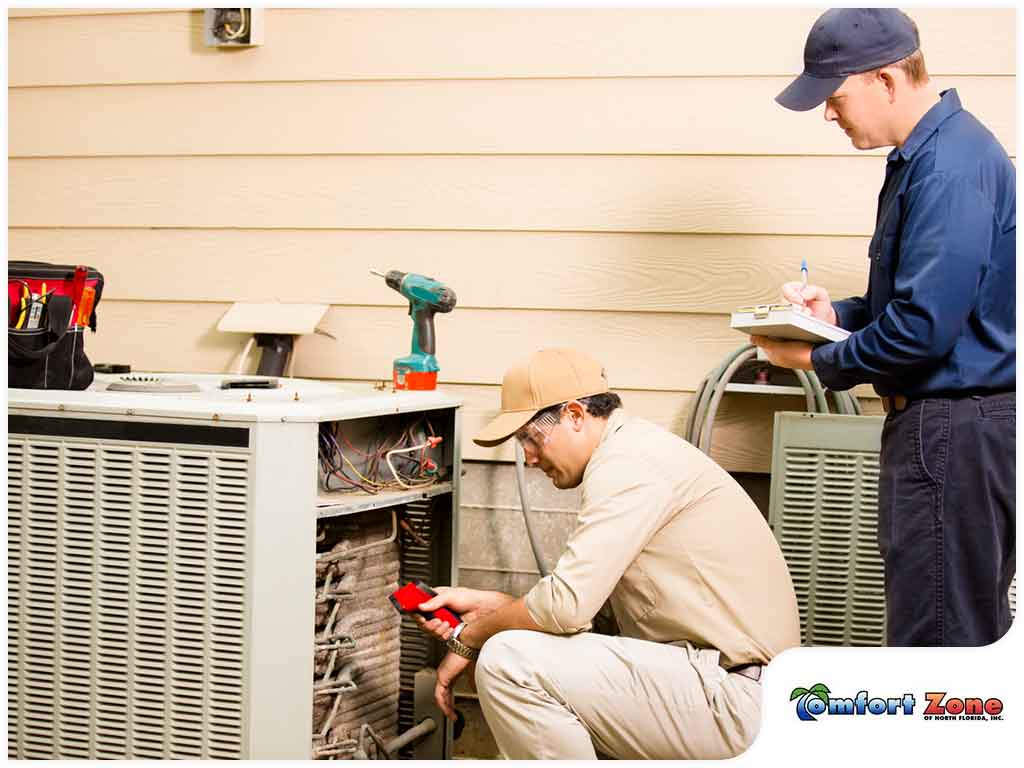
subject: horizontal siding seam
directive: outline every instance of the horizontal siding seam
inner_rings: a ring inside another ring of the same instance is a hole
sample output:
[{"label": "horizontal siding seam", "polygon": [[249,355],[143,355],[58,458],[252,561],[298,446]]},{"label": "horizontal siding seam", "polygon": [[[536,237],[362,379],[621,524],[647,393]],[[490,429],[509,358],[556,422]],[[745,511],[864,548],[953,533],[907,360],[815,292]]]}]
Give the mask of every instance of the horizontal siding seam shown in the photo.
[{"label": "horizontal siding seam", "polygon": [[[475,76],[357,77],[260,79],[246,80],[166,80],[71,82],[67,83],[23,83],[9,86],[9,91],[28,90],[143,87],[190,87],[200,85],[220,85],[224,86],[257,85],[348,84],[367,85],[401,83],[458,83],[545,82],[557,81],[574,82],[634,80],[715,80],[719,79],[738,80],[764,80],[796,77],[800,72],[738,74],[734,73],[661,74],[577,75],[529,75]],[[930,72],[932,78],[1016,78],[1016,72],[993,73],[946,72]]]},{"label": "horizontal siding seam", "polygon": [[133,225],[118,227],[106,225],[90,226],[68,225],[37,226],[31,225],[9,225],[8,231],[38,232],[51,230],[60,232],[76,230],[122,232],[134,231],[141,232],[157,231],[200,232],[218,231],[242,233],[267,231],[304,233],[309,232],[321,233],[334,231],[341,232],[372,232],[376,233],[401,232],[431,233],[442,234],[477,233],[481,232],[498,236],[505,234],[538,234],[555,236],[570,235],[606,235],[614,237],[628,236],[634,234],[645,237],[663,237],[764,238],[782,237],[789,238],[851,238],[870,239],[871,235],[851,235],[832,233],[821,235],[807,235],[796,233],[772,234],[725,232],[686,232],[676,233],[659,231],[655,232],[625,233],[603,230],[594,231],[580,230],[510,230],[496,229],[476,230],[460,228],[441,228],[433,229],[411,228],[375,228],[343,227],[339,228],[269,227],[217,227],[147,226]]},{"label": "horizontal siding seam", "polygon": [[[130,16],[136,17],[144,15],[163,15],[179,13],[192,13],[197,9],[169,8],[140,9],[136,10],[123,8],[107,10],[101,9],[83,9],[79,12],[39,13],[32,13],[32,9],[25,8],[21,9],[8,9],[8,22],[37,21],[63,18]],[[11,15],[11,11],[18,11],[17,15]]]},{"label": "horizontal siding seam", "polygon": [[[574,314],[628,315],[641,314],[647,317],[656,316],[675,317],[700,316],[715,316],[725,318],[728,314],[718,311],[689,310],[677,311],[637,308],[633,309],[583,308],[564,307],[512,306],[476,305],[459,304],[458,309],[492,313],[516,312]],[[227,306],[234,303],[232,299],[201,299],[191,298],[178,300],[172,299],[142,299],[111,297],[104,293],[105,304],[116,303],[124,305],[137,304],[158,304],[175,305],[179,304],[198,305],[202,304]],[[357,309],[381,309],[388,310],[408,305],[401,304],[330,302],[327,306]]]},{"label": "horizontal siding seam", "polygon": [[258,154],[250,153],[229,154],[212,152],[183,154],[179,153],[97,154],[38,155],[24,154],[9,154],[9,160],[80,160],[151,159],[270,158],[383,158],[397,157],[406,158],[546,158],[648,158],[652,157],[679,158],[683,157],[750,159],[775,158],[787,159],[812,158],[846,158],[856,160],[886,158],[886,153],[749,153],[711,152],[557,152],[355,152],[324,152],[283,153],[279,152]]},{"label": "horizontal siding seam", "polygon": [[335,157],[344,158],[424,158],[439,159],[473,157],[478,158],[503,158],[526,159],[534,158],[551,159],[563,158],[572,159],[580,157],[605,158],[692,157],[707,158],[754,159],[847,158],[853,160],[883,160],[888,154],[881,152],[835,153],[790,153],[708,152],[605,152],[364,152],[246,153],[217,153],[87,154],[17,156],[9,154],[9,159],[30,161],[49,160],[91,160],[104,161],[122,159],[134,160],[157,159],[225,158],[232,159],[250,158],[259,160],[271,158],[286,158],[291,159]]},{"label": "horizontal siding seam", "polygon": [[154,225],[150,226],[130,225],[123,227],[100,226],[92,227],[82,224],[62,225],[9,225],[9,230],[168,230],[201,231],[282,231],[335,232],[347,231],[358,232],[441,232],[566,234],[611,235],[717,236],[782,237],[807,238],[817,237],[870,238],[870,233],[802,232],[747,232],[672,230],[611,230],[506,228],[474,228],[470,227],[455,229],[448,227],[431,228],[415,227],[406,228],[400,227],[385,228],[377,227],[299,227],[284,225],[280,227],[264,227],[198,226],[190,227]]}]

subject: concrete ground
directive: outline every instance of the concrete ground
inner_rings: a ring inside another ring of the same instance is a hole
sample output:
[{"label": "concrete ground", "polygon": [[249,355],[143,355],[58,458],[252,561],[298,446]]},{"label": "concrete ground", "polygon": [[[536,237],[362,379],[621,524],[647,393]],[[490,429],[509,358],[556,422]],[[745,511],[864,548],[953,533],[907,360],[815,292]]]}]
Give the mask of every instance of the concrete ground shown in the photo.
[{"label": "concrete ground", "polygon": [[475,694],[456,692],[456,707],[466,719],[466,724],[459,739],[454,742],[454,759],[500,759],[499,752],[481,711],[480,706]]}]

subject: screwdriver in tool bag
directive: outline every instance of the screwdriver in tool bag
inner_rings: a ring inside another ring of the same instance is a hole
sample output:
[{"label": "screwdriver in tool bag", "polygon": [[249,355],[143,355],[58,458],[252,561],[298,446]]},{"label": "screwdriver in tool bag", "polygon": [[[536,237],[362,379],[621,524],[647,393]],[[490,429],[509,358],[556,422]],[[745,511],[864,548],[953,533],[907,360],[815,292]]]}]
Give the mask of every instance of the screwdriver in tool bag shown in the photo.
[{"label": "screwdriver in tool bag", "polygon": [[85,288],[88,271],[87,267],[83,265],[79,265],[75,267],[71,294],[73,306],[80,307],[82,296]]},{"label": "screwdriver in tool bag", "polygon": [[95,289],[90,286],[85,286],[82,292],[81,300],[78,306],[78,313],[74,324],[84,326],[88,324],[90,319],[95,299]]},{"label": "screwdriver in tool bag", "polygon": [[25,328],[30,329],[37,329],[41,326],[43,314],[47,297],[47,283],[43,281],[39,294],[32,294],[29,307],[28,318],[25,324]]},{"label": "screwdriver in tool bag", "polygon": [[80,320],[83,296],[86,286],[86,281],[88,274],[88,268],[84,265],[76,265],[74,272],[71,294],[73,308],[72,325],[76,326],[80,324]]}]

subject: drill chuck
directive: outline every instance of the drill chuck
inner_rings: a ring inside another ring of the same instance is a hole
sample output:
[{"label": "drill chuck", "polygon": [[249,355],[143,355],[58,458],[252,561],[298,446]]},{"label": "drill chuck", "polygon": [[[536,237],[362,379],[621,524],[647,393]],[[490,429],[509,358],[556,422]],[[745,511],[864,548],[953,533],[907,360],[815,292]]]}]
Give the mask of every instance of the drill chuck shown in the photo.
[{"label": "drill chuck", "polygon": [[434,305],[436,311],[443,313],[451,312],[454,308],[456,304],[456,293],[450,288],[444,285],[439,292],[435,300]]}]

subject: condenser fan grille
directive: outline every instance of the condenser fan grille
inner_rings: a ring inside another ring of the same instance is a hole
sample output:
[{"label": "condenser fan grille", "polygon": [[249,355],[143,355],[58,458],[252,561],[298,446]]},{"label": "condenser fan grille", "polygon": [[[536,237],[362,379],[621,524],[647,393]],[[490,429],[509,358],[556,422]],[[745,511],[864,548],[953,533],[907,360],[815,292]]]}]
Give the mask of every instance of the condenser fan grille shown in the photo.
[{"label": "condenser fan grille", "polygon": [[230,449],[158,446],[12,434],[8,444],[8,712],[9,756],[19,758],[244,758],[244,732],[246,607],[248,454]]},{"label": "condenser fan grille", "polygon": [[803,645],[883,645],[885,634],[884,568],[877,548],[878,452],[882,419],[875,417],[843,416],[777,412],[775,418],[770,521],[790,570],[799,606]]},{"label": "condenser fan grille", "polygon": [[[884,566],[877,546],[879,455],[883,417],[786,413],[775,414],[770,521],[789,568],[798,600],[803,644],[873,646],[885,644],[885,609]],[[1011,611],[1015,616],[1016,581],[1014,577],[1009,592]]]},{"label": "condenser fan grille", "polygon": [[878,461],[876,455],[790,449],[784,455],[785,468],[782,514],[775,530],[790,568],[798,598],[805,643],[817,645],[880,645],[884,636],[883,569],[876,542]]}]

